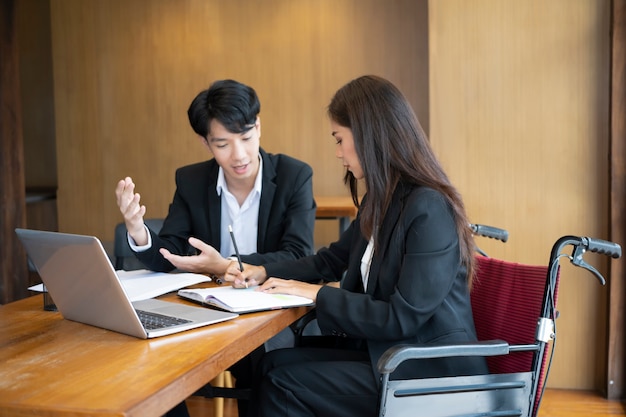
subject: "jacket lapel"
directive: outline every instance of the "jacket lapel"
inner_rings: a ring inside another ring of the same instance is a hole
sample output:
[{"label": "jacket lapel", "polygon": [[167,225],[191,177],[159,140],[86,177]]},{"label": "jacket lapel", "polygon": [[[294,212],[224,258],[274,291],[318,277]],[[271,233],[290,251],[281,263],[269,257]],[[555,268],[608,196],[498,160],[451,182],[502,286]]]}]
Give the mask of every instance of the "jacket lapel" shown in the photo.
[{"label": "jacket lapel", "polygon": [[341,287],[352,292],[365,292],[362,283],[362,278],[360,270],[360,261],[365,251],[368,242],[364,239],[363,239],[359,228],[354,232],[358,234],[358,241],[354,242],[353,239],[353,248],[351,251],[350,258],[355,260],[349,262],[345,277],[341,281]]},{"label": "jacket lapel", "polygon": [[396,188],[389,208],[384,218],[382,226],[379,231],[379,235],[378,248],[374,253],[370,269],[367,288],[365,292],[369,294],[374,294],[379,276],[381,261],[385,258],[387,249],[390,247],[393,235],[397,228],[396,226],[399,220],[403,206],[402,202],[405,192],[405,187],[400,183]]},{"label": "jacket lapel", "polygon": [[276,172],[275,167],[272,161],[264,150],[260,149],[260,154],[263,161],[263,171],[262,188],[260,200],[258,220],[257,251],[261,253],[265,252],[264,242],[265,242],[270,215],[270,211],[276,190],[276,184],[275,180],[276,176]]},{"label": "jacket lapel", "polygon": [[208,198],[208,207],[206,213],[209,226],[209,231],[210,241],[214,242],[214,246],[219,252],[221,245],[221,198],[217,193],[216,188],[219,168],[217,163],[213,158],[209,171],[209,179],[208,189],[206,190]]}]

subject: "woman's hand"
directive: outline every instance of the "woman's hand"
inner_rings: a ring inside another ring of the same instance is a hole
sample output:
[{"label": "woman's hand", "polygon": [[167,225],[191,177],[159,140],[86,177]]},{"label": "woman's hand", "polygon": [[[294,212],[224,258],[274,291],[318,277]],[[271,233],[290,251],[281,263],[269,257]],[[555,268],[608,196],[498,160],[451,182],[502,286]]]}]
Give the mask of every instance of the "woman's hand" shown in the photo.
[{"label": "woman's hand", "polygon": [[322,286],[323,285],[312,284],[294,280],[289,280],[271,277],[267,280],[256,290],[274,294],[286,294],[299,296],[311,299],[316,302],[317,295]]},{"label": "woman's hand", "polygon": [[232,263],[227,270],[224,276],[225,281],[230,282],[234,288],[246,288],[252,286],[261,285],[255,290],[270,293],[295,295],[311,299],[315,302],[319,291],[323,285],[312,284],[294,280],[289,280],[277,278],[267,278],[265,267],[246,264],[241,272],[237,263]]},{"label": "woman's hand", "polygon": [[243,271],[240,271],[238,263],[233,262],[227,269],[224,275],[224,280],[231,283],[234,288],[247,288],[247,287],[259,285],[265,281],[267,275],[264,267],[246,264],[243,264]]}]

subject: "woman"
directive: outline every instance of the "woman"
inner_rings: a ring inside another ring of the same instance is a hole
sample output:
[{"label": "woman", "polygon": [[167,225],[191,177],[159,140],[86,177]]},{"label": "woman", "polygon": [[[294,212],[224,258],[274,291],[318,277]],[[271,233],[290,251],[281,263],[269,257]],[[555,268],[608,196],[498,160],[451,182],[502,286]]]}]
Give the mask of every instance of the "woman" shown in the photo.
[{"label": "woman", "polygon": [[[325,348],[302,347],[269,352],[262,361],[259,378],[250,406],[253,415],[270,416],[311,416],[316,415],[377,416],[379,389],[379,375],[376,369],[377,360],[388,347],[403,343],[453,343],[476,340],[469,295],[474,268],[474,243],[462,200],[438,162],[409,103],[392,83],[377,76],[364,76],[350,82],[336,92],[328,108],[332,135],[336,142],[336,155],[347,169],[345,180],[359,209],[357,217],[338,241],[314,255],[297,260],[256,266],[245,265],[243,272],[231,267],[225,276],[236,287],[259,284],[260,291],[304,296],[315,300],[318,323],[323,335],[330,335],[333,343]],[[394,372],[393,379],[488,373],[483,358],[447,358],[405,363]],[[366,193],[359,206],[359,183],[365,184]],[[341,280],[341,287],[319,284]]]}]

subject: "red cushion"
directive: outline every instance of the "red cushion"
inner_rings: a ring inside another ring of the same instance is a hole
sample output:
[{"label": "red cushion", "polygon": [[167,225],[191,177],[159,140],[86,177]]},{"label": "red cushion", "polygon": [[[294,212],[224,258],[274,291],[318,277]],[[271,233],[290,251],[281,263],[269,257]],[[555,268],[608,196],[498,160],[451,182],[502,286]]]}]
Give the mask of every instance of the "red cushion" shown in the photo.
[{"label": "red cushion", "polygon": [[[509,262],[477,255],[477,272],[471,294],[472,307],[478,340],[502,339],[511,344],[534,344],[538,319],[542,312],[548,268],[547,266],[534,266]],[[531,372],[533,352],[515,352],[508,355],[487,357],[490,373]],[[547,355],[544,355],[539,374],[539,393],[543,385],[544,371]],[[558,274],[554,299],[555,305],[558,286]]]}]

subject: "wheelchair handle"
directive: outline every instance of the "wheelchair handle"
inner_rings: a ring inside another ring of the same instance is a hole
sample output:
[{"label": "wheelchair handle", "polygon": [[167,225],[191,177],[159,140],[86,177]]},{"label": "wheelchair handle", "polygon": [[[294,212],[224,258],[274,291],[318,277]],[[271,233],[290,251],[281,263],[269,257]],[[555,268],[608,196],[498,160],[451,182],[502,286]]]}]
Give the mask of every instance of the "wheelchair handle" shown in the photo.
[{"label": "wheelchair handle", "polygon": [[557,264],[561,252],[565,246],[570,245],[574,246],[574,250],[570,258],[572,264],[579,267],[586,269],[595,275],[603,286],[605,283],[605,279],[597,270],[583,259],[583,255],[587,251],[598,253],[615,258],[620,258],[622,253],[620,245],[616,243],[594,238],[570,236],[563,236],[553,245],[550,261],[550,265]]},{"label": "wheelchair handle", "polygon": [[552,250],[551,259],[552,260],[556,259],[560,251],[567,245],[572,245],[576,248],[580,248],[583,253],[588,250],[592,252],[603,254],[607,256],[611,256],[613,258],[620,258],[622,253],[620,244],[604,240],[594,238],[571,236],[567,235],[560,238],[554,245]]},{"label": "wheelchair handle", "polygon": [[603,254],[607,256],[614,258],[621,258],[621,245],[609,241],[593,238],[582,237],[582,242],[586,247],[591,252]]},{"label": "wheelchair handle", "polygon": [[508,240],[508,231],[503,229],[498,228],[479,224],[470,224],[470,228],[475,235],[496,239],[505,242]]}]

